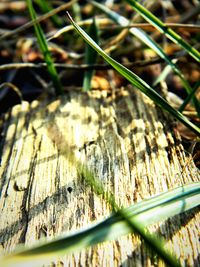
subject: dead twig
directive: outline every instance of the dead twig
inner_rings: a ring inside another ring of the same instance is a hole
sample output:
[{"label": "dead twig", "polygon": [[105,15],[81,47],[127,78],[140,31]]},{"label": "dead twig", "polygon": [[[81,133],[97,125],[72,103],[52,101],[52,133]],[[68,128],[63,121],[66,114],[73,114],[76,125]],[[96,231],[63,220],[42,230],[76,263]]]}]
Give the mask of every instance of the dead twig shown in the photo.
[{"label": "dead twig", "polygon": [[73,0],[60,6],[41,16],[34,20],[30,21],[27,23],[21,26],[16,29],[5,33],[1,36],[0,37],[0,41],[1,41],[7,38],[20,33],[26,30],[31,27],[37,23],[38,23],[46,19],[51,17],[56,14],[62,11],[67,9],[68,8],[78,0]]},{"label": "dead twig", "polygon": [[[90,65],[84,64],[74,64],[58,63],[54,63],[55,67],[68,69],[77,70],[89,70],[93,69],[100,70],[105,70],[112,69],[112,66],[105,64],[94,64]],[[47,66],[46,63],[8,63],[10,64],[5,64],[0,66],[0,72],[3,71],[5,71],[13,69],[32,68],[38,69],[39,68],[44,68]],[[137,62],[131,63],[132,62],[124,64],[127,67],[143,67],[151,65],[165,62],[164,60],[157,57],[156,57],[149,60],[135,61]],[[173,59],[177,57],[181,57],[183,55],[177,53],[176,55],[171,56],[169,57]]]}]

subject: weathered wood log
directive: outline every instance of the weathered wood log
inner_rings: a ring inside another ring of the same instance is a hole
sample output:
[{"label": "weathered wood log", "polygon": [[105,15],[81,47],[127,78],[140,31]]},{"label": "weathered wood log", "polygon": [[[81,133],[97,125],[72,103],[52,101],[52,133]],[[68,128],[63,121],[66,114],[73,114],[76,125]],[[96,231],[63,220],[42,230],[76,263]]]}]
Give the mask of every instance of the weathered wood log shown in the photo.
[{"label": "weathered wood log", "polygon": [[[148,99],[140,93],[130,88],[125,88],[112,93],[94,91],[86,94],[72,92],[55,100],[42,102],[34,101],[30,104],[25,102],[12,108],[11,112],[6,116],[3,124],[1,146],[2,165],[0,169],[0,188],[1,192],[0,205],[0,239],[2,251],[13,251],[18,244],[33,244],[39,239],[44,236],[49,239],[63,232],[82,228],[94,221],[102,219],[110,213],[109,205],[102,197],[95,194],[94,190],[79,179],[76,168],[69,159],[70,150],[74,153],[78,160],[86,162],[88,167],[92,169],[103,184],[106,190],[113,192],[117,203],[125,207],[144,199],[184,184],[200,180],[199,170],[195,166],[190,155],[185,153],[178,136],[173,130],[173,125],[167,116]],[[55,266],[156,266],[162,261],[156,262],[154,255],[136,235],[128,235],[120,238],[116,241],[98,245],[85,251],[61,258],[58,262],[54,262]],[[174,217],[153,227],[154,231],[162,235],[166,240],[167,244],[175,253],[182,263],[188,266],[200,266],[199,226],[200,218],[199,208],[178,216]]]}]

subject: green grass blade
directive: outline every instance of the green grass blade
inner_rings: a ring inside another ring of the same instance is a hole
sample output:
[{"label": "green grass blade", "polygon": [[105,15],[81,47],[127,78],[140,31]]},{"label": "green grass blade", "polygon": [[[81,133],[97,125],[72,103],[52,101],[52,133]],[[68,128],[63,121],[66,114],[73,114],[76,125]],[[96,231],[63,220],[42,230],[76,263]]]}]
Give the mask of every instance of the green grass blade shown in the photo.
[{"label": "green grass blade", "polygon": [[[53,8],[51,4],[52,3],[50,3],[45,0],[35,0],[35,1],[39,6],[41,10],[45,13],[50,12]],[[62,24],[62,20],[59,17],[59,16],[55,14],[55,15],[51,17],[52,22],[56,25],[54,26],[61,27],[63,23]]]},{"label": "green grass blade", "polygon": [[[187,97],[184,101],[182,105],[179,107],[179,111],[182,112],[185,108],[186,106],[191,100],[198,89],[200,85],[200,81],[197,81],[195,85],[194,86],[193,90],[192,91]],[[200,116],[198,112],[199,118]]]},{"label": "green grass blade", "polygon": [[184,41],[182,37],[180,36],[174,31],[170,28],[165,25],[165,24],[149,11],[135,0],[126,0],[126,2],[128,2],[136,12],[137,12],[146,20],[157,29],[162,33],[166,35],[169,39],[180,46],[191,56],[198,62],[200,62],[200,53],[193,47],[185,41]]},{"label": "green grass blade", "polygon": [[[97,58],[98,54],[89,44],[86,44],[85,55],[85,62],[87,65],[91,65],[96,63]],[[91,88],[91,81],[94,74],[94,70],[88,70],[86,71],[85,71],[83,83],[83,91],[89,91]],[[88,34],[89,34],[94,41],[98,44],[98,28],[94,17],[93,21],[94,22],[90,25]]]},{"label": "green grass blade", "polygon": [[[127,224],[130,228],[132,232],[135,232],[139,234],[144,239],[146,244],[153,250],[170,266],[180,266],[179,262],[178,261],[175,256],[166,249],[164,243],[163,239],[159,238],[154,234],[149,233],[149,232],[144,226],[142,223],[144,221],[144,217],[141,221],[137,221],[137,217],[135,217],[129,218],[124,210],[120,210],[115,201],[114,195],[113,194],[108,192],[104,192],[103,186],[100,181],[97,180],[94,175],[87,167],[88,166],[83,167],[81,171],[80,170],[81,177],[84,177],[84,180],[94,188],[95,193],[98,194],[103,194],[103,196],[107,203],[109,203],[112,208],[116,211]],[[199,205],[199,197],[198,195],[197,202]],[[181,203],[184,205],[185,203],[186,202]],[[177,207],[177,205],[174,206]]]},{"label": "green grass blade", "polygon": [[[47,68],[51,78],[56,91],[57,96],[58,95],[63,93],[62,85],[61,85],[56,69],[54,65],[53,60],[49,51],[48,48],[47,42],[44,35],[39,23],[35,24],[34,23],[34,27],[37,38],[39,45],[41,51],[44,57],[44,59],[47,65]],[[29,10],[30,15],[32,20],[35,20],[36,18],[36,14],[32,4],[32,2],[31,0],[27,0],[27,3]]]},{"label": "green grass blade", "polygon": [[159,106],[169,113],[189,128],[199,136],[200,136],[200,128],[195,125],[179,112],[169,105],[169,103],[163,98],[152,88],[144,81],[141,78],[119,63],[106,54],[85,32],[82,28],[77,25],[72,19],[68,13],[68,15],[70,20],[72,24],[85,41],[89,44],[111,65],[122,75],[130,82],[139,89],[151,99]]},{"label": "green grass blade", "polygon": [[[198,88],[199,84],[199,82],[196,83],[197,87],[196,89],[196,86],[192,89],[187,81],[188,80],[183,79],[179,76],[181,79],[183,85],[186,89],[186,91],[188,94],[186,98],[183,103],[178,110],[182,113],[187,104],[192,100],[194,104],[198,117],[200,117],[200,103],[197,98],[196,99],[195,93]],[[154,86],[155,86],[166,78],[169,73],[171,72],[172,68],[170,65],[167,65],[163,70],[161,73],[154,82],[153,85]],[[177,59],[173,59],[172,61],[177,61]]]},{"label": "green grass blade", "polygon": [[[169,74],[170,72],[171,74],[172,69],[170,65],[167,65],[162,71],[158,77],[157,77],[153,83],[153,86],[157,86],[160,82],[164,81]],[[178,59],[173,59],[172,62],[175,62],[173,63],[177,62]]]},{"label": "green grass blade", "polygon": [[[42,258],[42,262],[47,258],[77,251],[79,251],[87,247],[98,243],[116,239],[122,235],[132,232],[132,228],[127,223],[119,213],[115,213],[101,222],[81,231],[78,231],[73,234],[60,237],[52,241],[39,243],[37,246],[24,250],[21,249],[17,252],[3,258],[1,262],[3,267],[8,263],[8,266],[12,266],[11,263],[26,262],[36,260]],[[157,222],[195,207],[199,205],[200,201],[200,183],[194,183],[176,188],[167,192],[143,201],[122,210],[123,214],[132,221],[141,227],[148,226],[155,222]],[[158,215],[155,217],[155,212]]]},{"label": "green grass blade", "polygon": [[72,12],[73,10],[74,17],[76,21],[81,21],[82,19],[81,8],[79,3],[75,2],[72,6]]},{"label": "green grass blade", "polygon": [[[179,76],[183,86],[185,89],[188,95],[191,95],[192,91],[193,91],[190,85],[186,79],[185,78],[183,74],[177,66],[174,61],[170,59],[159,45],[150,37],[143,31],[140,29],[134,28],[130,28],[129,31],[131,34],[135,36],[149,47],[158,55],[168,64],[167,69],[162,74],[159,78],[154,84],[159,82],[167,75],[169,70],[171,69]],[[126,18],[111,10],[107,7],[106,6],[94,1],[90,1],[92,4],[101,10],[117,23],[122,26],[128,26],[130,23],[130,21],[126,19]],[[194,94],[193,96],[193,100],[195,108],[199,116],[200,116],[200,106],[199,102],[196,98]]]}]

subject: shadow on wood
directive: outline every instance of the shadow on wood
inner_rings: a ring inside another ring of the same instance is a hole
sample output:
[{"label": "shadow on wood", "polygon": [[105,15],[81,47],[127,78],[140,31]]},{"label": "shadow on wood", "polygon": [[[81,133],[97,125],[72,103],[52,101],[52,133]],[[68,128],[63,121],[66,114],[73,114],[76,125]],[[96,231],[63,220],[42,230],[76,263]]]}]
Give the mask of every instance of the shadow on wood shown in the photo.
[{"label": "shadow on wood", "polygon": [[[95,194],[91,187],[84,182],[77,174],[77,167],[69,158],[73,153],[80,162],[85,162],[101,181],[106,190],[113,192],[116,201],[119,206],[127,206],[175,187],[199,180],[199,171],[195,166],[190,155],[186,155],[181,144],[179,137],[174,134],[172,121],[167,117],[148,99],[139,92],[133,92],[131,88],[117,90],[109,95],[105,92],[94,91],[86,94],[72,92],[53,101],[40,103],[35,101],[31,104],[24,102],[20,105],[15,106],[5,119],[3,127],[2,150],[2,165],[0,171],[0,189],[1,193],[0,208],[1,213],[0,226],[0,240],[3,251],[12,251],[19,243],[33,244],[43,237],[51,238],[60,234],[88,226],[91,222],[102,219],[110,214],[110,207],[102,197]],[[55,266],[156,266],[155,256],[136,235],[128,235],[120,238],[114,242],[108,242],[69,256],[62,257]],[[168,247],[172,249],[180,260],[188,266],[198,266],[200,249],[199,240],[199,223],[200,219],[198,208],[153,226],[151,230],[160,234],[166,239]]]}]

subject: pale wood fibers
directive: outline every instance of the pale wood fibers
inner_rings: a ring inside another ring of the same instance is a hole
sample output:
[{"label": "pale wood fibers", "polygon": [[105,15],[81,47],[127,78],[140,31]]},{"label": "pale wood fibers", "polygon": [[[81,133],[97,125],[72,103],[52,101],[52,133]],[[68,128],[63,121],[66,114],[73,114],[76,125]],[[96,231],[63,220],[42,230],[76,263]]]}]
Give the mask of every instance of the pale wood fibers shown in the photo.
[{"label": "pale wood fibers", "polygon": [[[166,115],[149,100],[145,97],[131,88],[121,89],[114,93],[95,91],[85,94],[72,92],[53,101],[40,102],[36,101],[15,106],[5,119],[3,126],[1,148],[2,165],[0,169],[0,239],[2,250],[11,251],[20,243],[33,244],[39,239],[43,237],[51,238],[58,235],[64,231],[70,231],[86,227],[92,222],[103,219],[110,214],[109,206],[103,198],[97,194],[78,177],[76,167],[69,159],[70,152],[76,155],[77,160],[87,163],[88,166],[104,184],[105,189],[114,193],[117,204],[125,207],[144,199],[184,184],[200,180],[199,170],[195,166],[191,157],[184,150],[178,137],[173,130],[173,124]],[[108,242],[69,256],[63,257],[57,262],[57,266],[156,266],[155,258],[152,252],[141,242],[139,237],[134,235],[120,237],[116,242]],[[170,248],[174,251],[183,264],[190,266],[200,266],[200,246],[199,241],[200,217],[199,208],[175,217],[152,227],[152,231],[160,233],[166,240]]]}]

